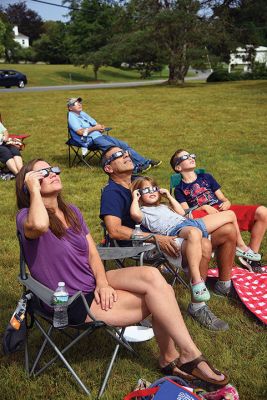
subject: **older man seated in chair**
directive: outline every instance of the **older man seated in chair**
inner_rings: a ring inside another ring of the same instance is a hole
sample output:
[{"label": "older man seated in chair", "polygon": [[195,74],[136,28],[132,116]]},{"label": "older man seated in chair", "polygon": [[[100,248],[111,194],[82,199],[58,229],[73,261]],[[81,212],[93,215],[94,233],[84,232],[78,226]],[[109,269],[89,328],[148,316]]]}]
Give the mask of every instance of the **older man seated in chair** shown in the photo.
[{"label": "older man seated in chair", "polygon": [[[118,147],[112,147],[102,154],[102,165],[105,173],[109,175],[109,180],[103,191],[101,199],[100,217],[103,219],[110,237],[117,240],[130,240],[132,236],[134,227],[134,222],[130,216],[130,208],[132,200],[132,196],[130,188],[134,164],[128,152]],[[221,293],[225,296],[231,283],[231,271],[233,264],[235,252],[236,235],[236,231],[233,224],[227,224],[213,232],[211,237],[211,241],[207,239],[202,239],[202,258],[200,268],[201,276],[205,279],[207,275],[208,268],[208,264],[211,258],[212,248],[215,249],[219,274],[219,281],[222,286],[227,285],[227,291]],[[215,331],[224,331],[229,328],[228,324],[215,316],[204,302],[198,303],[191,302],[188,308],[188,312],[192,318],[208,329]],[[157,240],[162,251],[173,257],[177,257],[180,253],[180,249],[176,246],[175,237],[170,236],[156,235]],[[186,264],[185,256],[182,263]],[[182,250],[182,256],[184,249],[185,243]],[[149,234],[144,232],[144,236]]]},{"label": "older man seated in chair", "polygon": [[89,115],[82,110],[82,97],[70,98],[67,102],[67,106],[69,111],[68,120],[69,130],[72,138],[77,144],[85,149],[82,155],[86,155],[86,148],[90,147],[92,144],[102,151],[105,151],[112,146],[117,146],[130,152],[134,165],[134,171],[137,173],[142,173],[147,171],[152,167],[156,167],[160,165],[162,161],[156,160],[148,159],[139,154],[126,143],[109,135],[102,135],[105,130],[105,126],[99,123]]}]

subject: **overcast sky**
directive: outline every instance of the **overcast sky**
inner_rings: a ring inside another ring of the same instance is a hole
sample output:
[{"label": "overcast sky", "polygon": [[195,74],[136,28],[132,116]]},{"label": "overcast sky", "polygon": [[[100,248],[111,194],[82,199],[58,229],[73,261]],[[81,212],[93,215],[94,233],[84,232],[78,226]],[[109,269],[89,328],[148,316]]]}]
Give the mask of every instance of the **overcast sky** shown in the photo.
[{"label": "overcast sky", "polygon": [[[38,3],[34,1],[28,0],[26,2],[27,7],[37,12],[43,20],[56,20],[67,21],[69,17],[64,17],[64,15],[68,14],[68,9],[51,5],[48,4]],[[20,2],[20,0],[0,0],[1,5],[5,7],[9,5],[10,4],[12,4]],[[43,0],[45,1],[59,5],[63,5],[61,0]]]}]

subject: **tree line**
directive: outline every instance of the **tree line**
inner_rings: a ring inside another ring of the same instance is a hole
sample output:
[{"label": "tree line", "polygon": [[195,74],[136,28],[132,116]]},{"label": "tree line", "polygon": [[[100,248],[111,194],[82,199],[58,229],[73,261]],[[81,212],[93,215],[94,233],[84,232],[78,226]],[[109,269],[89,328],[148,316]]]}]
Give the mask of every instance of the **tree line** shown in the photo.
[{"label": "tree line", "polygon": [[[4,56],[8,62],[15,62],[22,59],[30,61],[42,61],[54,64],[68,64],[81,65],[86,68],[89,64],[93,66],[96,80],[99,68],[103,66],[118,66],[125,65],[139,69],[141,77],[146,78],[155,70],[159,70],[166,64],[169,69],[168,83],[173,84],[183,82],[190,66],[197,68],[215,68],[218,64],[229,61],[229,52],[235,50],[237,46],[254,45],[267,45],[267,0],[131,0],[127,1],[101,0],[63,0],[63,4],[69,6],[68,22],[54,21],[43,21],[37,13],[27,7],[26,2],[19,2],[0,9],[0,55]],[[16,24],[20,32],[30,37],[30,49],[22,49],[13,39],[12,28]]]}]

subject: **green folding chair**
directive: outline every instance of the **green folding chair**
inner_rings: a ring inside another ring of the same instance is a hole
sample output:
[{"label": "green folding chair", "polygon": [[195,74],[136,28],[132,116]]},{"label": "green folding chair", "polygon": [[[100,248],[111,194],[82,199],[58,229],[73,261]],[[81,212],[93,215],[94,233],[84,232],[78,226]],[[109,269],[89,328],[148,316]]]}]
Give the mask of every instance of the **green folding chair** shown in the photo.
[{"label": "green folding chair", "polygon": [[[172,193],[173,189],[181,182],[182,178],[181,174],[179,173],[175,173],[171,175],[170,180],[170,193]],[[201,174],[206,172],[205,169],[195,169],[195,173],[197,174]]]}]

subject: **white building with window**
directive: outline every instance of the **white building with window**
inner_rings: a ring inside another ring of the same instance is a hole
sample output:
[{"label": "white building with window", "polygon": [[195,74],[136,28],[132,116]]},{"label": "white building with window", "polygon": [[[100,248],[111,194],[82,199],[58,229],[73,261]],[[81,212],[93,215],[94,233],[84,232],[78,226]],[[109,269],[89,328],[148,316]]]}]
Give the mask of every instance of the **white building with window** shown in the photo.
[{"label": "white building with window", "polygon": [[255,48],[251,45],[248,45],[244,48],[238,47],[235,53],[231,53],[230,56],[230,60],[228,68],[228,73],[232,72],[235,68],[235,67],[242,68],[244,72],[251,72],[250,50],[255,51],[255,59],[254,61],[259,63],[264,64],[267,66],[267,47],[261,46]]},{"label": "white building with window", "polygon": [[18,26],[14,26],[13,28],[14,36],[14,40],[20,44],[23,48],[28,48],[29,46],[29,37],[18,32]]}]

